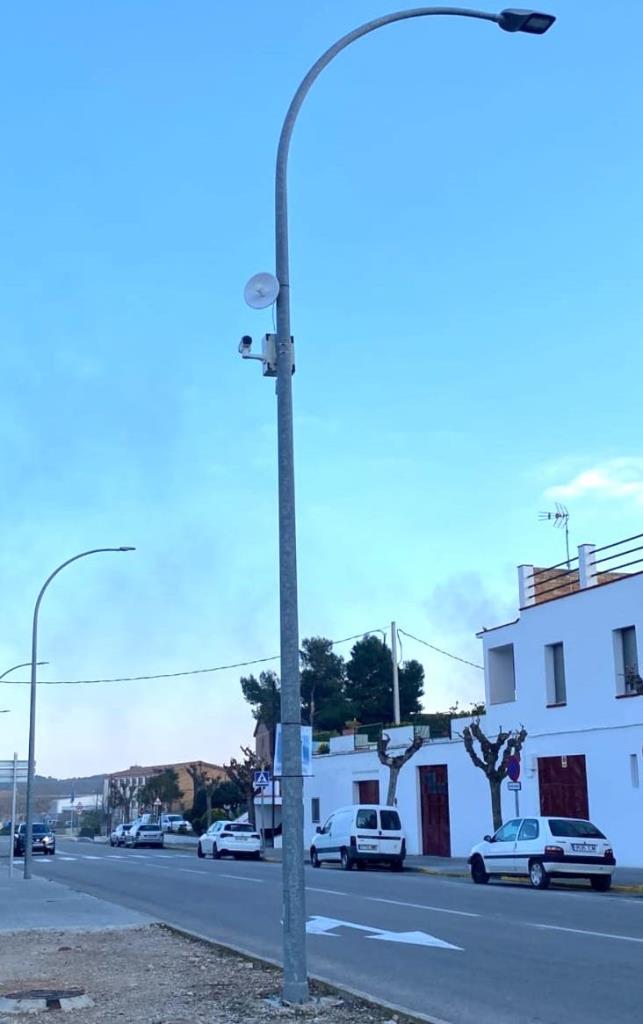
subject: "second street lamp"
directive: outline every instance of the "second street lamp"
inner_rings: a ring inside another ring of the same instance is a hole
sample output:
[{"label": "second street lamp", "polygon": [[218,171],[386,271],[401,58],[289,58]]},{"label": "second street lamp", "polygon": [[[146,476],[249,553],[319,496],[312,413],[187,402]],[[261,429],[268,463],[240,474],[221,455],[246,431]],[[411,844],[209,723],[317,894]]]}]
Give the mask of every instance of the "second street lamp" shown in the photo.
[{"label": "second street lamp", "polygon": [[33,790],[35,770],[35,737],[37,674],[37,653],[39,609],[45,592],[52,581],[65,567],[78,560],[98,553],[127,552],[136,550],[131,546],[122,546],[115,548],[103,548],[84,551],[68,559],[57,567],[46,579],[39,592],[34,608],[32,628],[32,650],[30,692],[30,708],[28,762],[26,805],[26,826],[24,868],[24,879],[31,879],[33,830]]},{"label": "second street lamp", "polygon": [[276,296],[276,339],[271,339],[262,356],[250,356],[251,337],[243,336],[239,350],[244,358],[259,358],[264,364],[264,375],[277,377],[277,424],[278,446],[280,630],[282,754],[283,936],[284,975],[283,999],[293,1003],[303,1003],[309,999],[305,948],[306,932],[303,848],[303,789],[301,747],[301,708],[300,689],[292,390],[294,364],[290,317],[290,284],[288,226],[287,172],[290,143],[298,113],[311,87],[319,75],[338,54],[351,44],[369,33],[396,22],[428,16],[451,16],[488,21],[511,33],[544,34],[555,21],[554,16],[530,10],[508,9],[495,13],[452,7],[419,7],[414,9],[395,12],[367,22],[341,38],[322,55],[303,78],[289,106],[281,131],[277,154],[275,188],[275,236],[276,280],[269,275],[258,275],[247,285],[246,296],[249,304],[258,307],[269,304]]}]

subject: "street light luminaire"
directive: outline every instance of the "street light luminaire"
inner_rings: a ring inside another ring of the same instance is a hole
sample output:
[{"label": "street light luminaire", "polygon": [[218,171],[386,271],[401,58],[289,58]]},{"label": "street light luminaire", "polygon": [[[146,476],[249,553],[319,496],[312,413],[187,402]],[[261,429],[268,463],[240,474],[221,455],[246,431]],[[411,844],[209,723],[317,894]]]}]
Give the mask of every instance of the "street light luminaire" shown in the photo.
[{"label": "street light luminaire", "polygon": [[521,32],[539,35],[546,33],[556,20],[555,16],[541,12],[519,9],[505,9],[498,15],[498,24],[500,28],[508,32]]}]

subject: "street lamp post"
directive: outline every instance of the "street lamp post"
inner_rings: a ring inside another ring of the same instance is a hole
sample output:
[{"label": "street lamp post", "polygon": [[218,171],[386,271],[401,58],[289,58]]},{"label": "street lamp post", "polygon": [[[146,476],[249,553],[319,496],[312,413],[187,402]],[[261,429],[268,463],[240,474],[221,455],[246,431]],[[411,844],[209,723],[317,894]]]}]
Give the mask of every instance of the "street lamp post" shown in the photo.
[{"label": "street lamp post", "polygon": [[40,606],[45,592],[52,581],[65,567],[80,559],[94,554],[110,552],[128,552],[136,549],[130,546],[123,546],[115,548],[92,549],[81,553],[68,559],[57,567],[47,578],[41,588],[34,607],[32,630],[32,649],[30,691],[30,707],[27,784],[26,803],[26,840],[24,860],[24,878],[29,880],[32,876],[33,806],[33,788],[35,769],[35,730],[36,712],[37,664],[38,619]]},{"label": "street lamp post", "polygon": [[[4,671],[0,676],[0,680],[4,679],[6,676],[20,668],[27,667],[31,666],[31,662],[24,662],[16,665]],[[50,663],[46,661],[40,661],[36,663],[39,666],[47,665]]]},{"label": "street lamp post", "polygon": [[505,31],[543,34],[554,23],[554,16],[510,8],[497,14],[450,7],[421,7],[389,14],[366,23],[344,36],[328,49],[310,69],[294,95],[282,126],[277,153],[275,189],[275,231],[276,275],[279,285],[276,307],[278,461],[281,695],[282,738],[283,892],[283,946],[284,964],[283,997],[287,1002],[302,1003],[309,999],[306,964],[303,845],[303,786],[300,738],[301,732],[294,464],[292,394],[293,349],[291,339],[287,184],[287,164],[292,133],[300,109],[311,87],[324,68],[345,48],[363,36],[392,23],[419,17],[440,15],[479,19],[495,23]]}]

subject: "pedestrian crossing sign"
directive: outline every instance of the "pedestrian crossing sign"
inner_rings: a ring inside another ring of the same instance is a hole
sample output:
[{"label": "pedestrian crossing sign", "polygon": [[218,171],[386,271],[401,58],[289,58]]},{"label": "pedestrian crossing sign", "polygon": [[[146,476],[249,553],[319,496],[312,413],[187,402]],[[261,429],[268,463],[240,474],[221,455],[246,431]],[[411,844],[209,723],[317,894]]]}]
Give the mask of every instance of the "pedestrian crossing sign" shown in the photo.
[{"label": "pedestrian crossing sign", "polygon": [[266,788],[270,786],[271,782],[271,774],[269,770],[259,770],[254,772],[254,784],[255,788]]}]

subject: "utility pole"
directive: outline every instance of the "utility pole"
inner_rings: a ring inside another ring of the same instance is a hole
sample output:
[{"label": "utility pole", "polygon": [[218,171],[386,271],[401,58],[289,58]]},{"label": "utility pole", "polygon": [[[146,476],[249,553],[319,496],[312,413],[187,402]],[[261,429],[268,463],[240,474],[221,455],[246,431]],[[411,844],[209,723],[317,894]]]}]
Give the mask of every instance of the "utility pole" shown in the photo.
[{"label": "utility pole", "polygon": [[392,658],[393,680],[394,721],[395,725],[399,725],[401,721],[400,708],[399,680],[398,675],[397,646],[397,630],[395,620],[391,624],[391,648]]}]

